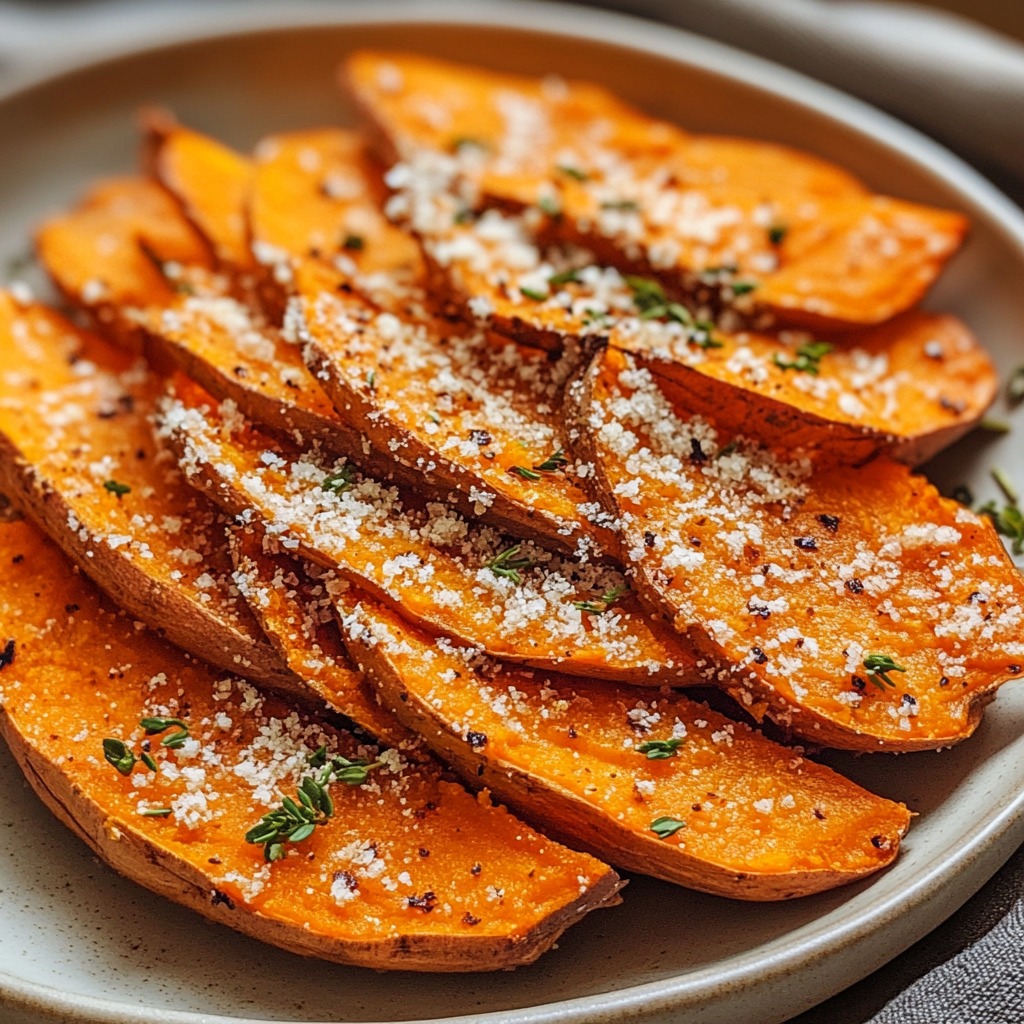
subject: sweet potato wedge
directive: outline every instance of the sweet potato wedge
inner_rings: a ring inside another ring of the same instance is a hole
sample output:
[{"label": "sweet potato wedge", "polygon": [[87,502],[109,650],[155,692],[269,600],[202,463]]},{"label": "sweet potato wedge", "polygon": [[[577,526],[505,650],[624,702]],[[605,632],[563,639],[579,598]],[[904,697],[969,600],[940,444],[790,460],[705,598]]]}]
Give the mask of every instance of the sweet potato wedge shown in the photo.
[{"label": "sweet potato wedge", "polygon": [[418,739],[380,706],[371,687],[348,658],[332,615],[332,595],[348,587],[332,573],[310,563],[302,563],[275,549],[263,531],[252,524],[231,529],[229,546],[235,569],[233,580],[266,633],[292,671],[308,685],[328,707],[344,715],[376,739],[409,751],[421,744]]},{"label": "sweet potato wedge", "polygon": [[231,565],[225,549],[225,519],[218,509],[193,491],[177,469],[173,455],[157,443],[149,419],[164,384],[135,359],[38,304],[21,306],[5,293],[0,293],[0,350],[4,351],[0,382],[0,487],[123,607],[193,653],[230,671],[240,671],[292,694],[300,685],[268,642],[230,581]]},{"label": "sweet potato wedge", "polygon": [[477,332],[456,329],[442,320],[417,321],[382,312],[352,293],[330,289],[330,277],[310,263],[297,271],[298,302],[295,308],[309,366],[332,399],[342,418],[379,450],[388,451],[413,474],[426,472],[454,493],[466,495],[472,512],[514,535],[534,537],[553,547],[570,552],[583,543],[600,552],[613,543],[609,532],[582,511],[590,506],[566,455],[559,412],[563,382],[576,363],[570,352],[556,365],[543,353]]},{"label": "sweet potato wedge", "polygon": [[705,276],[712,267],[726,297],[731,283],[741,279],[751,293],[747,306],[787,323],[822,329],[882,322],[915,305],[962,242],[967,223],[960,214],[867,193],[842,170],[783,148],[703,139],[691,158],[692,139],[674,127],[643,116],[592,85],[538,81],[410,55],[364,52],[348,59],[343,79],[384,161],[404,161],[387,179],[405,195],[391,210],[403,211],[416,232],[431,234],[437,212],[430,191],[450,194],[454,202],[519,208],[538,204],[548,212],[547,233],[592,249],[600,260],[634,273],[655,276],[680,295],[708,285]]},{"label": "sweet potato wedge", "polygon": [[585,337],[605,336],[611,346],[646,357],[651,370],[691,390],[702,407],[715,408],[716,422],[724,429],[740,429],[756,422],[758,436],[768,443],[830,451],[835,462],[861,463],[880,451],[912,465],[923,462],[972,428],[995,398],[999,382],[990,358],[964,324],[952,316],[911,310],[882,325],[825,336],[796,331],[737,330],[736,317],[723,316],[717,324],[671,302],[653,279],[624,277],[617,270],[587,262],[587,254],[563,248],[541,249],[523,220],[490,211],[475,226],[453,225],[439,238],[424,239],[425,250],[456,304],[481,326],[552,351],[577,346]]},{"label": "sweet potato wedge", "polygon": [[529,541],[515,541],[490,528],[468,523],[446,504],[426,502],[360,474],[345,463],[328,461],[314,453],[289,453],[243,422],[232,408],[218,408],[192,383],[180,378],[160,417],[160,435],[179,452],[181,468],[192,482],[232,514],[261,523],[268,534],[281,537],[285,548],[335,571],[436,635],[447,636],[501,658],[642,685],[699,683],[694,657],[666,622],[648,618],[626,588],[620,571],[605,564],[559,556]]},{"label": "sweet potato wedge", "polygon": [[[143,179],[124,177],[106,180],[92,187],[73,211],[56,215],[43,223],[36,235],[36,249],[42,265],[66,300],[87,313],[105,334],[131,350],[142,351],[142,335],[134,319],[138,311],[153,305],[167,305],[185,284],[167,271],[183,267],[213,268],[213,257],[205,241],[181,215],[170,195]],[[117,223],[117,234],[110,235],[111,223]],[[123,244],[126,239],[134,240],[134,245]]]},{"label": "sweet potato wedge", "polygon": [[245,157],[205,135],[182,126],[167,112],[147,109],[142,116],[143,148],[143,167],[180,203],[184,215],[211,247],[218,265],[237,274],[252,270],[255,265],[249,242],[249,232],[245,214],[247,200],[251,189],[252,165]]},{"label": "sweet potato wedge", "polygon": [[668,615],[701,653],[729,671],[723,685],[756,715],[768,714],[795,734],[821,744],[852,749],[914,750],[947,746],[971,734],[1000,683],[1024,672],[1024,584],[990,525],[896,462],[880,457],[861,467],[824,468],[767,449],[741,435],[717,430],[712,411],[696,408],[691,393],[656,377],[629,355],[606,349],[570,389],[579,455],[594,461],[594,494],[618,520],[638,591],[650,605]]},{"label": "sweet potato wedge", "polygon": [[[382,751],[256,691],[241,679],[223,678],[138,626],[98,594],[32,526],[20,523],[0,526],[0,615],[6,654],[0,670],[0,730],[37,794],[54,814],[111,866],[147,888],[247,934],[304,955],[381,969],[479,971],[530,963],[586,912],[617,902],[618,877],[603,863],[559,846],[489,802],[446,780],[436,764],[409,762],[396,751]],[[308,838],[282,843],[283,858],[268,863],[260,845],[246,841],[246,832],[315,772],[309,761],[321,746],[325,755],[372,763],[362,785],[330,784],[334,815],[320,818]],[[159,729],[147,739],[144,719],[176,719]],[[151,772],[140,758],[144,751],[157,769]]]},{"label": "sweet potato wedge", "polygon": [[776,900],[817,892],[864,877],[893,861],[911,816],[905,807],[868,793],[836,773],[678,693],[644,696],[633,690],[480,662],[473,651],[440,645],[383,608],[349,593],[340,598],[352,656],[369,670],[388,706],[468,779],[479,779],[504,801],[548,831],[621,866],[706,892],[749,900]]}]

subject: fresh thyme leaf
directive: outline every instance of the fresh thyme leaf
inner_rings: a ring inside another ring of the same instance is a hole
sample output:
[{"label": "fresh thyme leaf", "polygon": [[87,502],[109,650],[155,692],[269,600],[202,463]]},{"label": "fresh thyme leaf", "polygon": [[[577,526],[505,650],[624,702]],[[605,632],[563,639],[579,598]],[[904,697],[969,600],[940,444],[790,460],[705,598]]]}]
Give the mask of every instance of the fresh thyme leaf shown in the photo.
[{"label": "fresh thyme leaf", "polygon": [[774,224],[768,228],[768,239],[771,245],[776,246],[780,245],[784,240],[788,233],[788,226],[781,224]]},{"label": "fresh thyme leaf", "polygon": [[750,293],[758,287],[757,282],[744,280],[734,282],[729,286],[734,296],[739,296]]},{"label": "fresh thyme leaf", "polygon": [[374,390],[376,385],[376,370],[371,370],[367,372],[366,379],[366,383],[368,387],[372,390]]},{"label": "fresh thyme leaf", "polygon": [[1014,486],[1005,472],[1001,469],[997,467],[990,470],[993,479],[1011,505],[1017,506],[1019,501],[1019,496]]},{"label": "fresh thyme leaf", "polygon": [[501,552],[484,565],[497,576],[507,578],[517,585],[522,582],[521,570],[529,568],[533,565],[532,559],[520,555],[521,545],[517,544]]},{"label": "fresh thyme leaf", "polygon": [[714,324],[706,320],[698,320],[694,324],[689,336],[688,341],[697,347],[704,350],[724,347],[722,342],[716,339],[713,334]]},{"label": "fresh thyme leaf", "polygon": [[544,301],[549,298],[549,292],[522,286],[519,289],[521,294],[535,301]]},{"label": "fresh thyme leaf", "polygon": [[364,249],[365,245],[365,239],[361,235],[349,233],[345,236],[342,243],[342,248],[351,251],[359,251]]},{"label": "fresh thyme leaf", "polygon": [[1024,400],[1024,364],[1014,370],[1011,374],[1007,382],[1006,391],[1007,400],[1013,405],[1018,404]]},{"label": "fresh thyme leaf", "polygon": [[774,364],[784,370],[795,370],[817,376],[820,370],[820,362],[823,357],[832,351],[833,347],[829,342],[814,341],[800,346],[796,351],[796,356],[795,360],[788,360],[777,352],[773,358]]},{"label": "fresh thyme leaf", "polygon": [[653,820],[650,824],[649,829],[662,839],[667,839],[682,829],[686,827],[686,821],[669,816],[662,816]]},{"label": "fresh thyme leaf", "polygon": [[140,761],[150,770],[154,772],[158,772],[158,767],[156,762],[148,752],[144,751],[140,754]]},{"label": "fresh thyme leaf", "polygon": [[454,223],[460,225],[466,224],[472,222],[475,217],[474,211],[467,207],[459,209],[454,215],[453,218]]},{"label": "fresh thyme leaf", "polygon": [[583,325],[588,326],[604,327],[610,325],[610,317],[607,312],[593,308],[588,308],[584,310]]},{"label": "fresh thyme leaf", "polygon": [[185,729],[176,731],[161,740],[161,745],[169,749],[181,749],[190,736],[186,727]]},{"label": "fresh thyme leaf", "polygon": [[582,182],[589,180],[589,174],[586,172],[574,166],[562,164],[557,166],[557,170],[561,173],[577,181]]},{"label": "fresh thyme leaf", "polygon": [[578,267],[562,271],[552,275],[548,279],[548,284],[552,287],[557,287],[569,283],[577,283],[581,280]]},{"label": "fresh thyme leaf", "polygon": [[573,606],[580,611],[592,614],[602,614],[608,611],[623,596],[629,591],[628,586],[620,585],[606,591],[599,599],[574,601]]},{"label": "fresh thyme leaf", "polygon": [[633,293],[634,304],[642,312],[658,307],[667,308],[668,299],[663,288],[659,282],[653,279],[634,275],[628,275],[623,279]]},{"label": "fresh thyme leaf", "polygon": [[106,738],[101,742],[105,760],[113,766],[121,774],[126,776],[130,774],[137,760],[134,754],[122,740],[115,738]]},{"label": "fresh thyme leaf", "polygon": [[629,199],[622,199],[618,200],[610,200],[601,202],[600,208],[606,210],[624,212],[639,212],[640,206],[637,201]]},{"label": "fresh thyme leaf", "polygon": [[863,660],[863,665],[867,671],[868,677],[875,685],[884,690],[886,686],[895,688],[896,684],[890,677],[889,673],[896,671],[903,673],[907,671],[905,667],[898,665],[891,656],[880,654],[869,654]]},{"label": "fresh thyme leaf", "polygon": [[339,495],[353,489],[355,471],[351,464],[345,463],[338,472],[328,475],[321,484],[321,489]]},{"label": "fresh thyme leaf", "polygon": [[1001,434],[1008,434],[1011,430],[1011,424],[1004,420],[992,418],[983,418],[978,425],[979,429],[992,433]]},{"label": "fresh thyme leaf", "polygon": [[519,476],[523,479],[529,481],[535,481],[541,479],[541,474],[532,469],[515,465],[509,468],[509,472]]},{"label": "fresh thyme leaf", "polygon": [[285,843],[301,843],[314,834],[316,828],[334,816],[335,808],[327,788],[337,781],[350,786],[364,785],[370,771],[381,766],[382,762],[368,763],[361,759],[348,759],[341,756],[328,757],[326,747],[321,747],[306,760],[317,768],[314,774],[303,778],[297,791],[297,800],[289,796],[284,796],[279,807],[266,813],[244,836],[247,843],[263,846],[265,859],[269,862],[283,859],[286,855]]},{"label": "fresh thyme leaf", "polygon": [[139,812],[141,816],[150,817],[166,817],[172,815],[172,809],[164,807],[157,807],[155,808],[148,808]]},{"label": "fresh thyme leaf", "polygon": [[140,725],[144,730],[147,735],[154,735],[175,726],[182,727],[187,733],[188,727],[187,723],[180,719],[167,717],[143,717],[140,721]]},{"label": "fresh thyme leaf", "polygon": [[551,217],[556,218],[561,216],[562,210],[558,200],[551,196],[543,196],[538,199],[537,205],[540,210]]},{"label": "fresh thyme leaf", "polygon": [[563,449],[559,448],[553,454],[549,456],[541,463],[533,465],[533,469],[541,473],[551,473],[556,472],[568,466],[569,460],[565,455]]},{"label": "fresh thyme leaf", "polygon": [[131,493],[131,487],[125,484],[110,479],[103,482],[103,488],[114,495],[120,500],[126,494]]},{"label": "fresh thyme leaf", "polygon": [[681,738],[673,738],[666,740],[651,740],[643,742],[636,747],[637,752],[646,755],[647,759],[653,760],[668,759],[674,755],[683,741]]},{"label": "fresh thyme leaf", "polygon": [[1024,514],[1016,504],[1007,504],[1000,510],[994,501],[989,501],[977,511],[991,520],[997,532],[1008,539],[1012,540],[1012,551],[1014,555],[1024,554]]}]

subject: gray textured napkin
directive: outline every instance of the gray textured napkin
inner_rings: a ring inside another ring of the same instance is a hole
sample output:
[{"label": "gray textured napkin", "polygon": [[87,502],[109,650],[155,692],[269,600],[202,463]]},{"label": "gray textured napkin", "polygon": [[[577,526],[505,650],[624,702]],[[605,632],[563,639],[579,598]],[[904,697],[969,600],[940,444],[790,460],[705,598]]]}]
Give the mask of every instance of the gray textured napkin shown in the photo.
[{"label": "gray textured napkin", "polygon": [[[965,21],[917,4],[856,0],[582,0],[593,4],[664,21],[774,60],[866,99],[925,130],[994,178],[1020,202],[1024,201],[1024,46]],[[1024,1024],[1024,849],[971,901],[929,937],[873,975],[790,1023],[802,1024]],[[56,4],[0,0],[0,85],[5,70],[17,70],[36,54],[65,47],[70,37],[76,51],[86,53],[175,26],[183,10],[202,10],[211,25],[235,16],[245,0],[101,0]],[[1024,0],[1008,0],[1019,12],[1024,37]]]}]

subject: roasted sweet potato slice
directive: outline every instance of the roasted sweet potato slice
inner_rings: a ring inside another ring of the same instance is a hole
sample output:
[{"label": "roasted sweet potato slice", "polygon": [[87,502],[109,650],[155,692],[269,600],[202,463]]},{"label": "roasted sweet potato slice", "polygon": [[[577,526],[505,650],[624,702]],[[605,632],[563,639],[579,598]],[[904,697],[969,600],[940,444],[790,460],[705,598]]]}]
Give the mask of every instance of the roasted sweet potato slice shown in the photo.
[{"label": "roasted sweet potato slice", "polygon": [[[62,294],[74,305],[87,312],[104,333],[137,352],[142,348],[142,337],[133,314],[152,305],[167,305],[186,283],[175,278],[179,267],[213,268],[210,249],[195,229],[181,216],[173,200],[163,190],[142,179],[127,177],[106,180],[92,187],[79,205],[69,212],[52,217],[37,231],[36,246],[41,263]],[[112,223],[117,225],[116,235],[109,233]],[[123,244],[126,239],[134,239],[135,245]]]},{"label": "roasted sweet potato slice", "polygon": [[677,628],[710,660],[731,670],[724,685],[756,715],[766,713],[798,735],[826,745],[855,749],[913,750],[945,746],[969,736],[1000,683],[1024,672],[1024,585],[989,523],[954,502],[941,498],[935,488],[900,464],[880,457],[859,468],[815,469],[809,460],[788,458],[736,434],[717,430],[712,411],[696,408],[688,391],[656,377],[629,356],[610,349],[596,356],[587,374],[570,389],[580,455],[593,460],[595,495],[618,520],[638,591],[653,607],[673,617]]},{"label": "roasted sweet potato slice", "polygon": [[515,535],[535,537],[569,552],[583,542],[601,550],[613,542],[608,532],[586,515],[588,500],[577,479],[577,467],[567,459],[559,414],[563,382],[576,363],[570,352],[556,365],[543,353],[477,332],[454,329],[442,320],[415,321],[380,311],[356,295],[329,289],[330,277],[310,263],[297,272],[299,295],[296,314],[301,321],[307,361],[345,420],[379,450],[388,451],[413,472],[427,472],[454,492],[466,495],[473,512]]},{"label": "roasted sweet potato slice", "polygon": [[332,573],[310,563],[302,563],[273,548],[262,530],[251,524],[231,529],[230,549],[235,568],[234,581],[269,638],[291,669],[332,709],[339,712],[380,741],[409,750],[420,745],[418,739],[380,706],[371,687],[347,656],[332,615],[332,596],[348,587]]},{"label": "roasted sweet potato slice", "polygon": [[254,265],[245,213],[251,183],[252,167],[250,161],[237,152],[207,136],[180,125],[166,111],[151,110],[143,112],[143,162],[153,176],[178,200],[187,219],[210,245],[218,263],[236,273],[251,270]]},{"label": "roasted sweet potato slice", "polygon": [[768,312],[784,322],[820,328],[879,323],[915,305],[963,239],[967,221],[958,214],[867,193],[842,170],[781,147],[693,139],[672,126],[645,117],[593,86],[540,81],[402,54],[360,53],[348,60],[343,78],[384,160],[404,162],[387,180],[404,195],[391,209],[404,213],[416,232],[430,234],[452,210],[436,209],[436,194],[449,194],[454,210],[468,203],[519,208],[538,204],[547,212],[549,234],[592,248],[600,259],[635,273],[655,275],[677,293],[693,293],[713,267],[723,295],[740,279],[751,294],[747,307]]},{"label": "roasted sweet potato slice", "polygon": [[313,259],[340,275],[339,280],[351,280],[386,308],[415,294],[418,298],[423,274],[422,258],[415,240],[389,222],[381,211],[388,194],[366,154],[363,141],[353,132],[336,129],[322,129],[271,136],[261,142],[255,153],[253,186],[247,208],[253,248],[261,262],[275,268],[287,282],[293,261]]},{"label": "roasted sweet potato slice", "polygon": [[910,464],[921,463],[976,425],[995,396],[999,380],[990,359],[965,325],[954,317],[914,310],[881,325],[827,336],[794,331],[737,330],[736,317],[724,316],[716,324],[671,301],[653,279],[624,277],[616,270],[588,262],[588,254],[563,247],[541,248],[523,220],[490,211],[475,228],[453,224],[443,236],[424,240],[426,252],[458,305],[482,326],[547,349],[574,348],[585,336],[606,336],[611,346],[649,357],[650,370],[684,385],[703,407],[715,409],[716,422],[724,429],[747,429],[768,443],[827,450],[836,462],[859,463],[881,451]]},{"label": "roasted sweet potato slice", "polygon": [[264,636],[230,582],[231,565],[225,549],[225,516],[187,485],[172,455],[155,440],[149,418],[164,384],[130,356],[39,305],[19,306],[9,295],[0,292],[0,487],[106,591],[138,618],[153,625],[181,646],[217,665],[295,693],[299,685]]},{"label": "roasted sweet potato slice", "polygon": [[[133,880],[212,919],[300,954],[377,968],[477,972],[531,962],[587,911],[616,902],[618,879],[605,864],[557,845],[488,801],[445,780],[437,764],[409,762],[396,751],[382,751],[197,663],[133,622],[98,594],[32,526],[18,523],[0,526],[0,617],[5,654],[0,671],[0,729],[35,791],[49,808],[102,858]],[[245,841],[246,833],[316,770],[308,762],[322,746],[322,755],[372,763],[363,785],[330,784],[334,815],[320,820],[306,839],[282,844],[283,859],[267,862],[262,847]],[[140,758],[150,718],[179,720],[149,723],[152,772]]]},{"label": "roasted sweet potato slice", "polygon": [[633,690],[480,662],[473,651],[439,645],[372,601],[355,604],[355,593],[342,596],[344,621],[352,655],[369,669],[389,707],[468,779],[479,779],[505,801],[545,829],[620,866],[704,891],[751,900],[783,899],[831,888],[870,874],[892,862],[911,816],[904,806],[870,794],[838,774],[677,693],[640,696]]},{"label": "roasted sweet potato slice", "polygon": [[326,461],[315,453],[289,453],[244,423],[231,409],[218,409],[189,381],[177,379],[175,397],[166,403],[161,415],[161,434],[178,450],[185,475],[233,514],[261,522],[270,536],[280,536],[285,547],[331,569],[395,607],[412,622],[502,658],[548,667],[556,665],[567,672],[646,685],[700,681],[692,655],[667,624],[647,617],[627,589],[620,571],[605,564],[561,557],[529,541],[514,541],[491,528],[469,524],[448,505],[425,502],[359,474],[348,463]]}]

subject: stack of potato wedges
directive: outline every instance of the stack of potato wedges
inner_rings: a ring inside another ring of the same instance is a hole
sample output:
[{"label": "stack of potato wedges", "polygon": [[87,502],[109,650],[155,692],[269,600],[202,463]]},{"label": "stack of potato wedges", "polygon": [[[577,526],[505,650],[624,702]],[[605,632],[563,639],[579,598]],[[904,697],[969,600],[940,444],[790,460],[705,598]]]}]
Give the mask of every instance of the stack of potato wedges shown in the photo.
[{"label": "stack of potato wedges", "polygon": [[39,226],[35,248],[59,298],[47,306],[17,288],[0,295],[0,489],[25,518],[0,525],[0,727],[31,784],[53,812],[121,873],[214,919],[296,952],[374,968],[468,972],[529,964],[590,911],[619,903],[622,868],[725,897],[769,901],[818,892],[878,872],[896,858],[912,813],[807,757],[808,747],[868,752],[939,749],[969,738],[1001,682],[1024,674],[1024,585],[989,520],[942,496],[910,468],[973,428],[998,387],[989,357],[960,320],[916,307],[967,231],[961,215],[877,194],[835,165],[767,142],[694,135],[646,116],[593,84],[520,78],[404,54],[361,52],[346,61],[341,79],[361,125],[271,136],[246,157],[154,110],[143,115],[141,174],[94,183],[76,205]]}]

